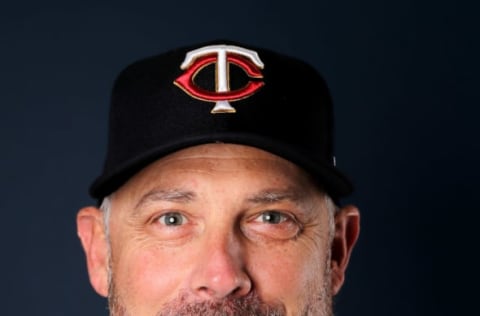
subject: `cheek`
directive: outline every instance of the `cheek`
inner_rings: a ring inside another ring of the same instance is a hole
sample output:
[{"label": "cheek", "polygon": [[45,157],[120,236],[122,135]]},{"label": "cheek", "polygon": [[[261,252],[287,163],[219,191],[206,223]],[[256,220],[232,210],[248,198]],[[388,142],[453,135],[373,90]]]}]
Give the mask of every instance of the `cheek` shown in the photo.
[{"label": "cheek", "polygon": [[312,284],[323,284],[323,275],[325,258],[326,254],[322,251],[321,247],[303,247],[299,244],[281,249],[257,251],[252,254],[251,263],[251,274],[255,282],[257,289],[264,298],[268,300],[278,300],[282,301],[288,305],[298,305],[298,300],[307,296],[308,292],[312,290]]},{"label": "cheek", "polygon": [[180,261],[171,259],[179,257],[173,252],[157,247],[140,247],[136,246],[129,251],[123,251],[122,256],[116,260],[122,264],[113,267],[115,286],[122,301],[129,310],[135,310],[137,314],[143,314],[141,311],[149,312],[158,311],[161,306],[175,296],[182,282],[182,275],[184,275],[184,264]]}]

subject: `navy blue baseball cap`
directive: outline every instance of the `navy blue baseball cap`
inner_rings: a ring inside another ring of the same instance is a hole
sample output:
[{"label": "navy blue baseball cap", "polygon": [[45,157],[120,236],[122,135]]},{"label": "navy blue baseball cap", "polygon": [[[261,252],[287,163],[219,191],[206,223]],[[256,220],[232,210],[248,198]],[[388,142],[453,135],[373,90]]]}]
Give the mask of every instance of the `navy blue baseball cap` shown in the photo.
[{"label": "navy blue baseball cap", "polygon": [[320,73],[312,66],[301,60],[266,49],[226,40],[218,40],[171,50],[164,53],[137,61],[126,67],[115,80],[111,96],[108,145],[103,171],[90,187],[90,195],[99,201],[119,188],[131,177],[147,165],[168,154],[187,147],[203,144],[219,142],[247,145],[262,149],[289,160],[307,171],[328,194],[336,200],[352,193],[353,187],[348,178],[335,166],[334,149],[334,125],[332,101],[327,85]]}]

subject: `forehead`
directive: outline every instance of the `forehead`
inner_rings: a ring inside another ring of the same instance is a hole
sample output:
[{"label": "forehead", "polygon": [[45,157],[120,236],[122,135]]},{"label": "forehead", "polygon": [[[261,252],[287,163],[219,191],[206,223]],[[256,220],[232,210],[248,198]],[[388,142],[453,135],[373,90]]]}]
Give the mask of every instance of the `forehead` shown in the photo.
[{"label": "forehead", "polygon": [[148,190],[157,185],[177,185],[189,181],[193,178],[199,178],[214,181],[234,182],[243,176],[243,181],[254,183],[266,182],[277,185],[290,186],[313,187],[313,183],[308,174],[296,165],[280,157],[263,150],[250,146],[220,143],[215,143],[195,146],[183,149],[159,159],[142,170],[129,180],[118,192],[125,192],[138,193]]}]

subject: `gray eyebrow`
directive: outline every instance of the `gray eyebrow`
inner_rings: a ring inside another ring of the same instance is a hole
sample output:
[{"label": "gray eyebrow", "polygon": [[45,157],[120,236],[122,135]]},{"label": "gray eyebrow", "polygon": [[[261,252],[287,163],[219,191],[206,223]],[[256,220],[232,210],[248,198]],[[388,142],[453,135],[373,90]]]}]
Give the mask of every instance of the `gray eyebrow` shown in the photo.
[{"label": "gray eyebrow", "polygon": [[179,189],[170,189],[166,190],[162,189],[154,189],[149,192],[142,196],[142,197],[136,205],[134,209],[138,209],[143,205],[151,202],[160,201],[164,201],[182,203],[188,203],[194,201],[196,198],[196,194],[191,191]]},{"label": "gray eyebrow", "polygon": [[[145,204],[158,201],[163,201],[181,203],[189,203],[195,201],[197,198],[197,194],[192,191],[180,189],[154,189],[141,197],[141,198],[134,208],[134,214],[138,212]],[[301,202],[304,195],[297,190],[287,189],[266,189],[254,194],[253,194],[246,199],[247,202],[255,204],[271,204],[283,201],[290,201],[297,204]]]},{"label": "gray eyebrow", "polygon": [[247,200],[252,203],[259,204],[269,204],[287,200],[294,202],[298,202],[301,198],[302,194],[297,191],[289,189],[284,190],[272,189],[267,189],[253,195],[248,198]]}]

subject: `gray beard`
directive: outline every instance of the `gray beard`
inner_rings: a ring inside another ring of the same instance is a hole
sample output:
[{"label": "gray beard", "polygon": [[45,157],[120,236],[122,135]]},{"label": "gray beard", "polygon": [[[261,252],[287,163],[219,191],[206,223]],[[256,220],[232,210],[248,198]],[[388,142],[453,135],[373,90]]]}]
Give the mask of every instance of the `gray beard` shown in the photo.
[{"label": "gray beard", "polygon": [[[187,295],[182,295],[164,305],[162,309],[153,316],[198,316],[196,315],[208,316],[287,316],[284,305],[273,305],[262,302],[260,298],[254,291],[245,296],[238,298],[227,298],[221,301],[207,301],[194,303],[188,302]],[[320,289],[318,285],[310,284],[311,291],[307,292],[312,294],[307,299],[298,316],[333,316],[332,305],[332,299],[330,282],[331,278],[329,268],[324,273],[325,282]],[[110,316],[133,316],[127,309],[116,291],[114,282],[110,282],[109,295],[109,302]]]},{"label": "gray beard", "polygon": [[219,302],[208,301],[193,303],[188,303],[187,299],[183,297],[174,300],[165,305],[161,312],[155,316],[183,316],[194,315],[217,316],[231,316],[235,315],[256,316],[285,316],[285,310],[282,305],[274,306],[263,303],[257,294],[252,292],[248,295],[237,299],[227,298]]}]

